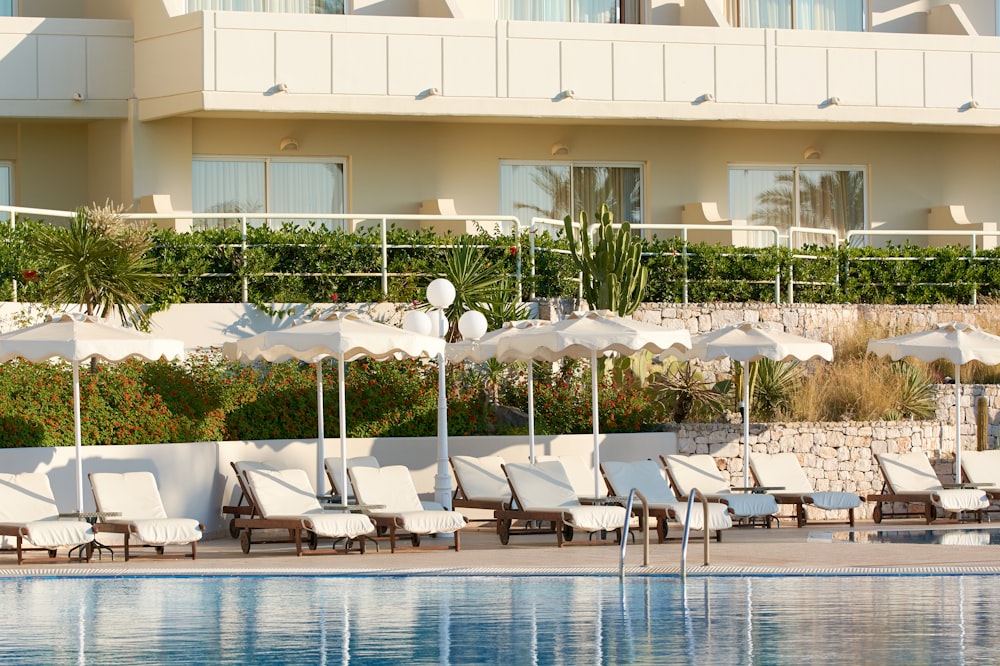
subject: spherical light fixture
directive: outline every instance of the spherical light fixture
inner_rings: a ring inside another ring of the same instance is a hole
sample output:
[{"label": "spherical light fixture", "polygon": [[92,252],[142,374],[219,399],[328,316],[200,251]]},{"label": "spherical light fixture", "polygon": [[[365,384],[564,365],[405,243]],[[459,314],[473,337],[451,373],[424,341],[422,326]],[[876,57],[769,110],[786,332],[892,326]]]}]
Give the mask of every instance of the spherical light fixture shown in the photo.
[{"label": "spherical light fixture", "polygon": [[431,319],[424,311],[414,310],[407,313],[404,317],[402,323],[402,329],[422,335],[431,335],[432,323]]},{"label": "spherical light fixture", "polygon": [[462,314],[458,322],[458,327],[463,339],[472,340],[478,340],[487,332],[488,324],[485,315],[478,311],[470,310]]},{"label": "spherical light fixture", "polygon": [[426,291],[428,302],[437,309],[446,309],[454,302],[456,294],[454,285],[448,280],[444,278],[439,278],[432,281],[428,286]]}]

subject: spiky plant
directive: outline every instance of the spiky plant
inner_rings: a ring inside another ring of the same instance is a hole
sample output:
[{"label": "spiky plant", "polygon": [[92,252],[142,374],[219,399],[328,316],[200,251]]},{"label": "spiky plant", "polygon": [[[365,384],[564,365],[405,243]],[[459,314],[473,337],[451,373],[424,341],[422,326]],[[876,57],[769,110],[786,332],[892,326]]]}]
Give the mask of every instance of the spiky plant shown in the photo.
[{"label": "spiky plant", "polygon": [[663,371],[654,374],[649,383],[649,390],[671,415],[672,420],[676,423],[682,423],[691,416],[708,420],[722,413],[726,405],[727,395],[718,385],[706,380],[701,372],[690,362],[672,360]]}]

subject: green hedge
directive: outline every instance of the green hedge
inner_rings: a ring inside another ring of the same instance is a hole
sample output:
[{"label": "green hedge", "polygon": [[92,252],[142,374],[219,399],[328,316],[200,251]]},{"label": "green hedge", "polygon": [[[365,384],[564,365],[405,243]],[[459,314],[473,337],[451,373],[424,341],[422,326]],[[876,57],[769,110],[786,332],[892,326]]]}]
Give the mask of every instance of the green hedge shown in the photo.
[{"label": "green hedge", "polygon": [[[245,251],[238,228],[219,229],[180,234],[170,231],[156,231],[154,253],[160,271],[171,278],[154,306],[161,307],[180,302],[240,302],[244,276],[248,283],[248,300],[255,303],[372,302],[406,302],[423,299],[426,282],[444,273],[444,256],[454,236],[439,237],[429,230],[409,231],[393,228],[387,232],[388,294],[382,292],[380,235],[371,230],[350,234],[317,226],[304,228],[286,225],[278,229],[250,228]],[[686,278],[688,302],[774,302],[776,277],[781,301],[787,301],[790,281],[796,302],[836,302],[898,304],[968,303],[975,297],[1000,295],[1000,250],[979,251],[974,258],[966,247],[921,248],[916,246],[806,248],[793,252],[785,248],[740,248],[683,242],[677,238],[646,242],[643,256],[650,274],[647,302],[682,302]],[[487,262],[509,276],[517,274],[517,257],[521,258],[522,297],[558,298],[576,296],[580,285],[564,241],[544,233],[535,235],[533,261],[527,238],[476,236]],[[19,300],[35,300],[50,263],[36,252],[33,240],[40,222],[20,218],[15,228],[0,222],[0,300],[12,299],[12,281],[18,281]]]}]

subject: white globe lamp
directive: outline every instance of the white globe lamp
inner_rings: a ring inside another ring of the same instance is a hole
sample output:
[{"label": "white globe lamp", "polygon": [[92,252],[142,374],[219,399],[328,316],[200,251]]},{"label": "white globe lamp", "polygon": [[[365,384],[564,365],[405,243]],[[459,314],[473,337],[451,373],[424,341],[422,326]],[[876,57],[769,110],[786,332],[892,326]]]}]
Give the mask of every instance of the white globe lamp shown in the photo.
[{"label": "white globe lamp", "polygon": [[432,328],[432,322],[429,316],[424,311],[414,310],[407,313],[403,318],[402,327],[405,330],[422,335],[430,335]]},{"label": "white globe lamp", "polygon": [[470,340],[479,340],[487,332],[488,324],[485,315],[478,311],[470,310],[462,314],[458,322],[458,327],[463,339]]}]

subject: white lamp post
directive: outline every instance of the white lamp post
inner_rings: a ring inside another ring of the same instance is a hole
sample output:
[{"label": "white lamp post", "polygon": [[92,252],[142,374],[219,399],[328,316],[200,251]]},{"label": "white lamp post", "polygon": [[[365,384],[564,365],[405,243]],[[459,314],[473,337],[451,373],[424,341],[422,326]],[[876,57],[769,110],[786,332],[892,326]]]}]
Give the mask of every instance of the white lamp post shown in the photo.
[{"label": "white lamp post", "polygon": [[[449,471],[446,381],[446,355],[442,352],[438,358],[439,373],[438,378],[438,448],[437,471],[435,478],[435,499],[447,509],[451,510],[451,479]],[[445,278],[439,278],[432,281],[427,288],[427,300],[436,310],[436,333],[438,337],[446,337],[448,328],[445,311],[454,301],[456,293],[453,284]]]}]

